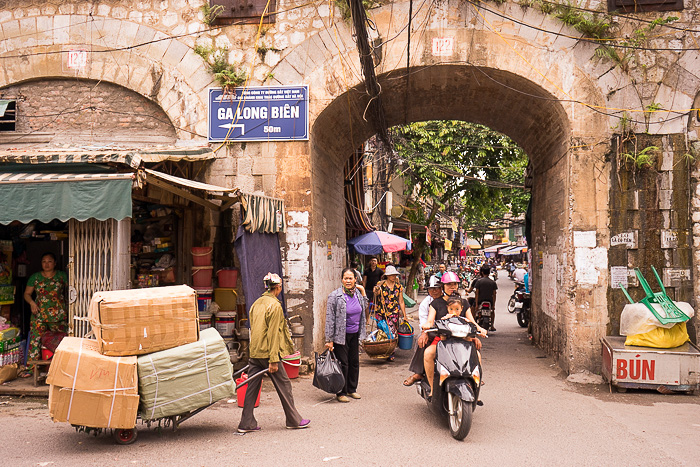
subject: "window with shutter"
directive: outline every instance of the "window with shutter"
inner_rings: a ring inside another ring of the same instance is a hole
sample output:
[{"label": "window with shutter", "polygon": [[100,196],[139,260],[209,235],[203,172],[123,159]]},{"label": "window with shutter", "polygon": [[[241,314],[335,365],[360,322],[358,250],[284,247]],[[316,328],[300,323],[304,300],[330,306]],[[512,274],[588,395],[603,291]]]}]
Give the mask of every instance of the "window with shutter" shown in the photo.
[{"label": "window with shutter", "polygon": [[612,12],[613,11],[624,13],[632,13],[658,11],[680,11],[684,9],[683,4],[683,0],[608,0],[608,11]]},{"label": "window with shutter", "polygon": [[[209,0],[211,8],[217,5],[223,6],[222,11],[218,14],[215,20],[215,24],[220,25],[259,23],[265,8],[268,4],[268,0]],[[274,23],[276,19],[276,0],[270,0],[267,13],[263,19],[263,23]]]}]

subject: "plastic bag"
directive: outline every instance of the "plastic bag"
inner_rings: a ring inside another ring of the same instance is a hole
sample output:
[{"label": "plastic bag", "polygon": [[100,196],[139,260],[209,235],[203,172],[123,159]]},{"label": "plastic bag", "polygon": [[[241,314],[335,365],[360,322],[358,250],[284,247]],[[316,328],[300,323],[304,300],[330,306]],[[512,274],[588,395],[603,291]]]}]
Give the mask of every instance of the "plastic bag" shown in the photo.
[{"label": "plastic bag", "polygon": [[315,370],[312,385],[330,394],[337,394],[345,387],[345,380],[340,363],[333,353],[326,350],[321,354],[315,353]]},{"label": "plastic bag", "polygon": [[399,334],[408,335],[412,335],[413,333],[413,328],[410,323],[406,320],[404,320],[399,324],[398,328],[398,332]]},{"label": "plastic bag", "polygon": [[[647,333],[654,330],[659,327],[669,329],[678,323],[669,323],[663,326],[658,320],[644,304],[639,303],[627,304],[623,309],[620,320],[620,335],[624,336],[628,336]],[[686,302],[674,302],[683,313],[690,317],[694,316],[694,311],[691,305]],[[663,312],[659,304],[653,304],[654,308],[663,315]]]},{"label": "plastic bag", "polygon": [[625,341],[625,346],[637,346],[657,348],[671,348],[678,347],[690,340],[685,322],[681,323],[676,323],[669,329],[662,327],[658,327],[651,331],[641,334],[629,335]]},{"label": "plastic bag", "polygon": [[52,352],[55,352],[62,339],[68,335],[64,332],[54,331],[47,331],[42,334],[40,339],[42,346]]}]

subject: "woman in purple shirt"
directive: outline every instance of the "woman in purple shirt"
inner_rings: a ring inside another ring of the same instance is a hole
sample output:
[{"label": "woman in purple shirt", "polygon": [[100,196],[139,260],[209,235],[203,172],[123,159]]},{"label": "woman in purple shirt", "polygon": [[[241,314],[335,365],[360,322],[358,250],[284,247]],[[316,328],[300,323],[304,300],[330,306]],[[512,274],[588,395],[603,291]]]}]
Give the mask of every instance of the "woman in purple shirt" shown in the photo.
[{"label": "woman in purple shirt", "polygon": [[359,342],[365,339],[366,333],[365,325],[368,302],[364,288],[357,283],[356,276],[352,268],[345,268],[342,272],[342,286],[331,293],[328,298],[327,305],[325,331],[326,348],[334,352],[341,364],[345,379],[345,388],[335,396],[339,402],[349,402],[349,398],[358,399],[362,397],[356,392],[359,380]]}]

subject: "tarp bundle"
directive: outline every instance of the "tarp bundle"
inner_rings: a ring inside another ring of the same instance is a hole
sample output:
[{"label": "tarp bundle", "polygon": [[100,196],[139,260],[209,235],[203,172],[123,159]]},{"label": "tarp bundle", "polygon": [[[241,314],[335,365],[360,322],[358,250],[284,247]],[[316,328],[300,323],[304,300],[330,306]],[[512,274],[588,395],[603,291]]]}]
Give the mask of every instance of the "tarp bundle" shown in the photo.
[{"label": "tarp bundle", "polygon": [[139,394],[141,398],[139,413],[142,418],[148,420],[185,413],[211,404],[219,400],[233,396],[234,388],[229,351],[216,329],[209,328],[202,331],[197,342],[138,357]]}]

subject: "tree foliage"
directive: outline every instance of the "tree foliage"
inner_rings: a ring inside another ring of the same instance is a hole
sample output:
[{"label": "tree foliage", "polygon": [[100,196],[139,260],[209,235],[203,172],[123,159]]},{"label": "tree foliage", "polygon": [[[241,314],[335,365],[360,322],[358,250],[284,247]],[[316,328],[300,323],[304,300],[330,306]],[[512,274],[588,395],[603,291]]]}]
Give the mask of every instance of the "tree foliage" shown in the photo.
[{"label": "tree foliage", "polygon": [[[437,203],[442,209],[462,219],[462,224],[467,230],[478,229],[509,214],[516,217],[525,212],[529,198],[523,187],[523,176],[528,159],[523,150],[510,138],[481,125],[458,121],[425,121],[394,127],[391,132],[399,159],[398,174],[404,178],[409,193],[416,200],[430,200]],[[417,209],[414,213],[414,222],[425,223],[433,221],[425,210]]]}]

